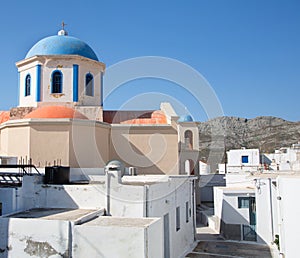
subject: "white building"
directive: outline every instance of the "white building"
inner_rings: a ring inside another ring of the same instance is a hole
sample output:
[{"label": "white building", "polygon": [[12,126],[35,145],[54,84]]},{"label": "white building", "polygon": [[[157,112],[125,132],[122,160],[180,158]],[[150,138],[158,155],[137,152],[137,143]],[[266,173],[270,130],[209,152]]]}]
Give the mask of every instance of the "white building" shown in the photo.
[{"label": "white building", "polygon": [[68,255],[68,257],[124,257],[124,253],[128,257],[181,257],[192,248],[195,240],[195,209],[194,182],[195,178],[187,176],[150,175],[146,176],[123,176],[122,166],[117,162],[110,162],[105,175],[91,175],[89,183],[82,184],[74,183],[61,185],[45,183],[42,175],[24,176],[22,188],[0,188],[0,192],[3,215],[0,219],[0,249],[3,250],[0,257],[55,257],[59,255]]},{"label": "white building", "polygon": [[245,183],[240,185],[238,182],[234,182],[227,184],[228,179],[226,177],[226,182],[227,186],[223,187],[214,187],[214,217],[212,226],[219,232],[227,239],[242,241],[257,241],[256,226],[256,214],[255,193],[255,189],[248,179],[247,183],[241,177],[237,180]]},{"label": "white building", "polygon": [[283,147],[278,150],[275,150],[275,153],[264,153],[262,156],[262,163],[268,165],[270,170],[279,171],[300,171],[300,144],[294,144],[290,147]]},{"label": "white building", "polygon": [[268,244],[272,249],[274,257],[284,257],[292,258],[298,256],[297,240],[300,233],[300,228],[298,225],[298,219],[300,215],[300,208],[296,205],[297,201],[297,197],[300,193],[299,187],[300,181],[300,177],[296,172],[290,171],[276,173],[272,172],[268,173],[240,174],[227,174],[226,178],[227,182],[227,187],[214,187],[214,217],[210,221],[210,226],[222,233],[225,238],[234,240],[253,241],[263,244]]},{"label": "white building", "polygon": [[247,149],[243,148],[241,149],[231,150],[227,151],[227,164],[220,164],[219,167],[219,172],[220,174],[224,174],[225,172],[229,173],[244,172],[248,172],[257,171],[260,165],[260,157],[259,150],[257,149]]}]

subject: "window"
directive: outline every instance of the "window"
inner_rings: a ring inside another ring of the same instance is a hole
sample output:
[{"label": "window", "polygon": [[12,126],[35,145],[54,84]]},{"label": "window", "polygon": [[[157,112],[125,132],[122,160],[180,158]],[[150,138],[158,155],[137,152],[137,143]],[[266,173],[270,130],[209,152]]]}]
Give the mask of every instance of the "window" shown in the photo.
[{"label": "window", "polygon": [[248,156],[242,156],[241,159],[242,159],[242,163],[248,163],[249,161],[248,160]]},{"label": "window", "polygon": [[177,207],[176,210],[176,231],[179,231],[180,229],[180,207]]},{"label": "window", "polygon": [[249,197],[238,197],[238,208],[249,208]]},{"label": "window", "polygon": [[62,73],[59,71],[54,71],[52,74],[52,86],[51,93],[62,93]]},{"label": "window", "polygon": [[193,148],[193,135],[192,131],[188,130],[187,131],[186,130],[184,134],[185,142],[185,147],[188,149],[192,150]]},{"label": "window", "polygon": [[89,96],[93,96],[94,94],[94,84],[93,75],[91,73],[87,73],[89,74],[86,74],[85,83],[85,95]]},{"label": "window", "polygon": [[29,96],[31,94],[30,90],[31,92],[31,78],[30,74],[28,74],[25,79],[25,96]]},{"label": "window", "polygon": [[186,223],[190,222],[189,221],[189,204],[190,203],[186,202]]}]

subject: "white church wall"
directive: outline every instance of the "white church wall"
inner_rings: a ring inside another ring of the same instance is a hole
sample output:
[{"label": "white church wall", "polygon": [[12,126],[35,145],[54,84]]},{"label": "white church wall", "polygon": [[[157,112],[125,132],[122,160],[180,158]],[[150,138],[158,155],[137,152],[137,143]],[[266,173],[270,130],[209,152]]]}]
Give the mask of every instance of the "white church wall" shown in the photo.
[{"label": "white church wall", "polygon": [[[29,66],[23,67],[26,69],[21,70],[19,73],[19,106],[22,107],[36,107],[37,105],[36,99],[37,91],[37,66],[36,68],[37,63],[35,62]],[[31,79],[30,80],[30,95],[26,96],[25,96],[26,76],[30,74]]]},{"label": "white church wall", "polygon": [[[78,105],[91,106],[100,106],[102,97],[101,94],[101,86],[102,88],[101,81],[101,70],[100,72],[98,65],[96,68],[94,64],[83,63],[81,61],[79,64],[79,82],[78,80],[79,86],[78,93],[79,101]],[[85,93],[85,83],[86,74],[87,74],[90,73],[93,75],[94,85],[94,91],[93,89],[94,95],[92,96],[87,96]]]},{"label": "white church wall", "polygon": [[[73,102],[73,64],[66,60],[62,59],[56,60],[50,60],[47,65],[43,65],[42,74],[41,92],[42,96],[41,100],[44,102],[56,102],[60,103],[67,102]],[[52,93],[52,74],[56,70],[62,72],[62,93]]]}]

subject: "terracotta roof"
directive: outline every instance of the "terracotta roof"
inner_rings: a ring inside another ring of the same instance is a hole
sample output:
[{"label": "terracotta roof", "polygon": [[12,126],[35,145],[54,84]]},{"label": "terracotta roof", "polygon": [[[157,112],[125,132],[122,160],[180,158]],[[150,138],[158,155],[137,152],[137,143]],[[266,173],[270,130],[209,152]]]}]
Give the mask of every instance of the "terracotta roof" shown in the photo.
[{"label": "terracotta roof", "polygon": [[70,108],[63,106],[45,106],[37,109],[24,116],[24,118],[67,118],[74,119],[72,118],[81,119],[88,119],[86,116],[79,112],[71,108]]},{"label": "terracotta roof", "polygon": [[143,110],[145,111],[139,110],[140,111],[134,110],[130,111],[124,110],[104,110],[103,113],[103,121],[107,123],[114,124],[119,124],[125,121],[126,121],[139,118],[151,118],[151,114],[153,113],[153,110]]},{"label": "terracotta roof", "polygon": [[121,122],[121,124],[167,124],[167,120],[165,114],[161,111],[153,111],[150,118],[138,118],[125,121]]},{"label": "terracotta roof", "polygon": [[10,111],[0,111],[0,124],[1,124],[9,120],[10,116]]}]

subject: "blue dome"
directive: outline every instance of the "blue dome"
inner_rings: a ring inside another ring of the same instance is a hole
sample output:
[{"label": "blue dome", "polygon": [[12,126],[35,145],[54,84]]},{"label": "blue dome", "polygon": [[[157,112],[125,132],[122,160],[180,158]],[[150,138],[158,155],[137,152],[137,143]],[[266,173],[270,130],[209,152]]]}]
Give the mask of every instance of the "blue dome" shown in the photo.
[{"label": "blue dome", "polygon": [[65,35],[56,35],[54,36],[47,37],[39,41],[30,49],[25,58],[32,57],[36,55],[78,55],[98,61],[98,59],[94,51],[84,42],[74,37],[69,36]]},{"label": "blue dome", "polygon": [[182,115],[184,116],[180,116],[180,119],[179,117],[178,122],[193,122],[193,118],[189,115]]}]

